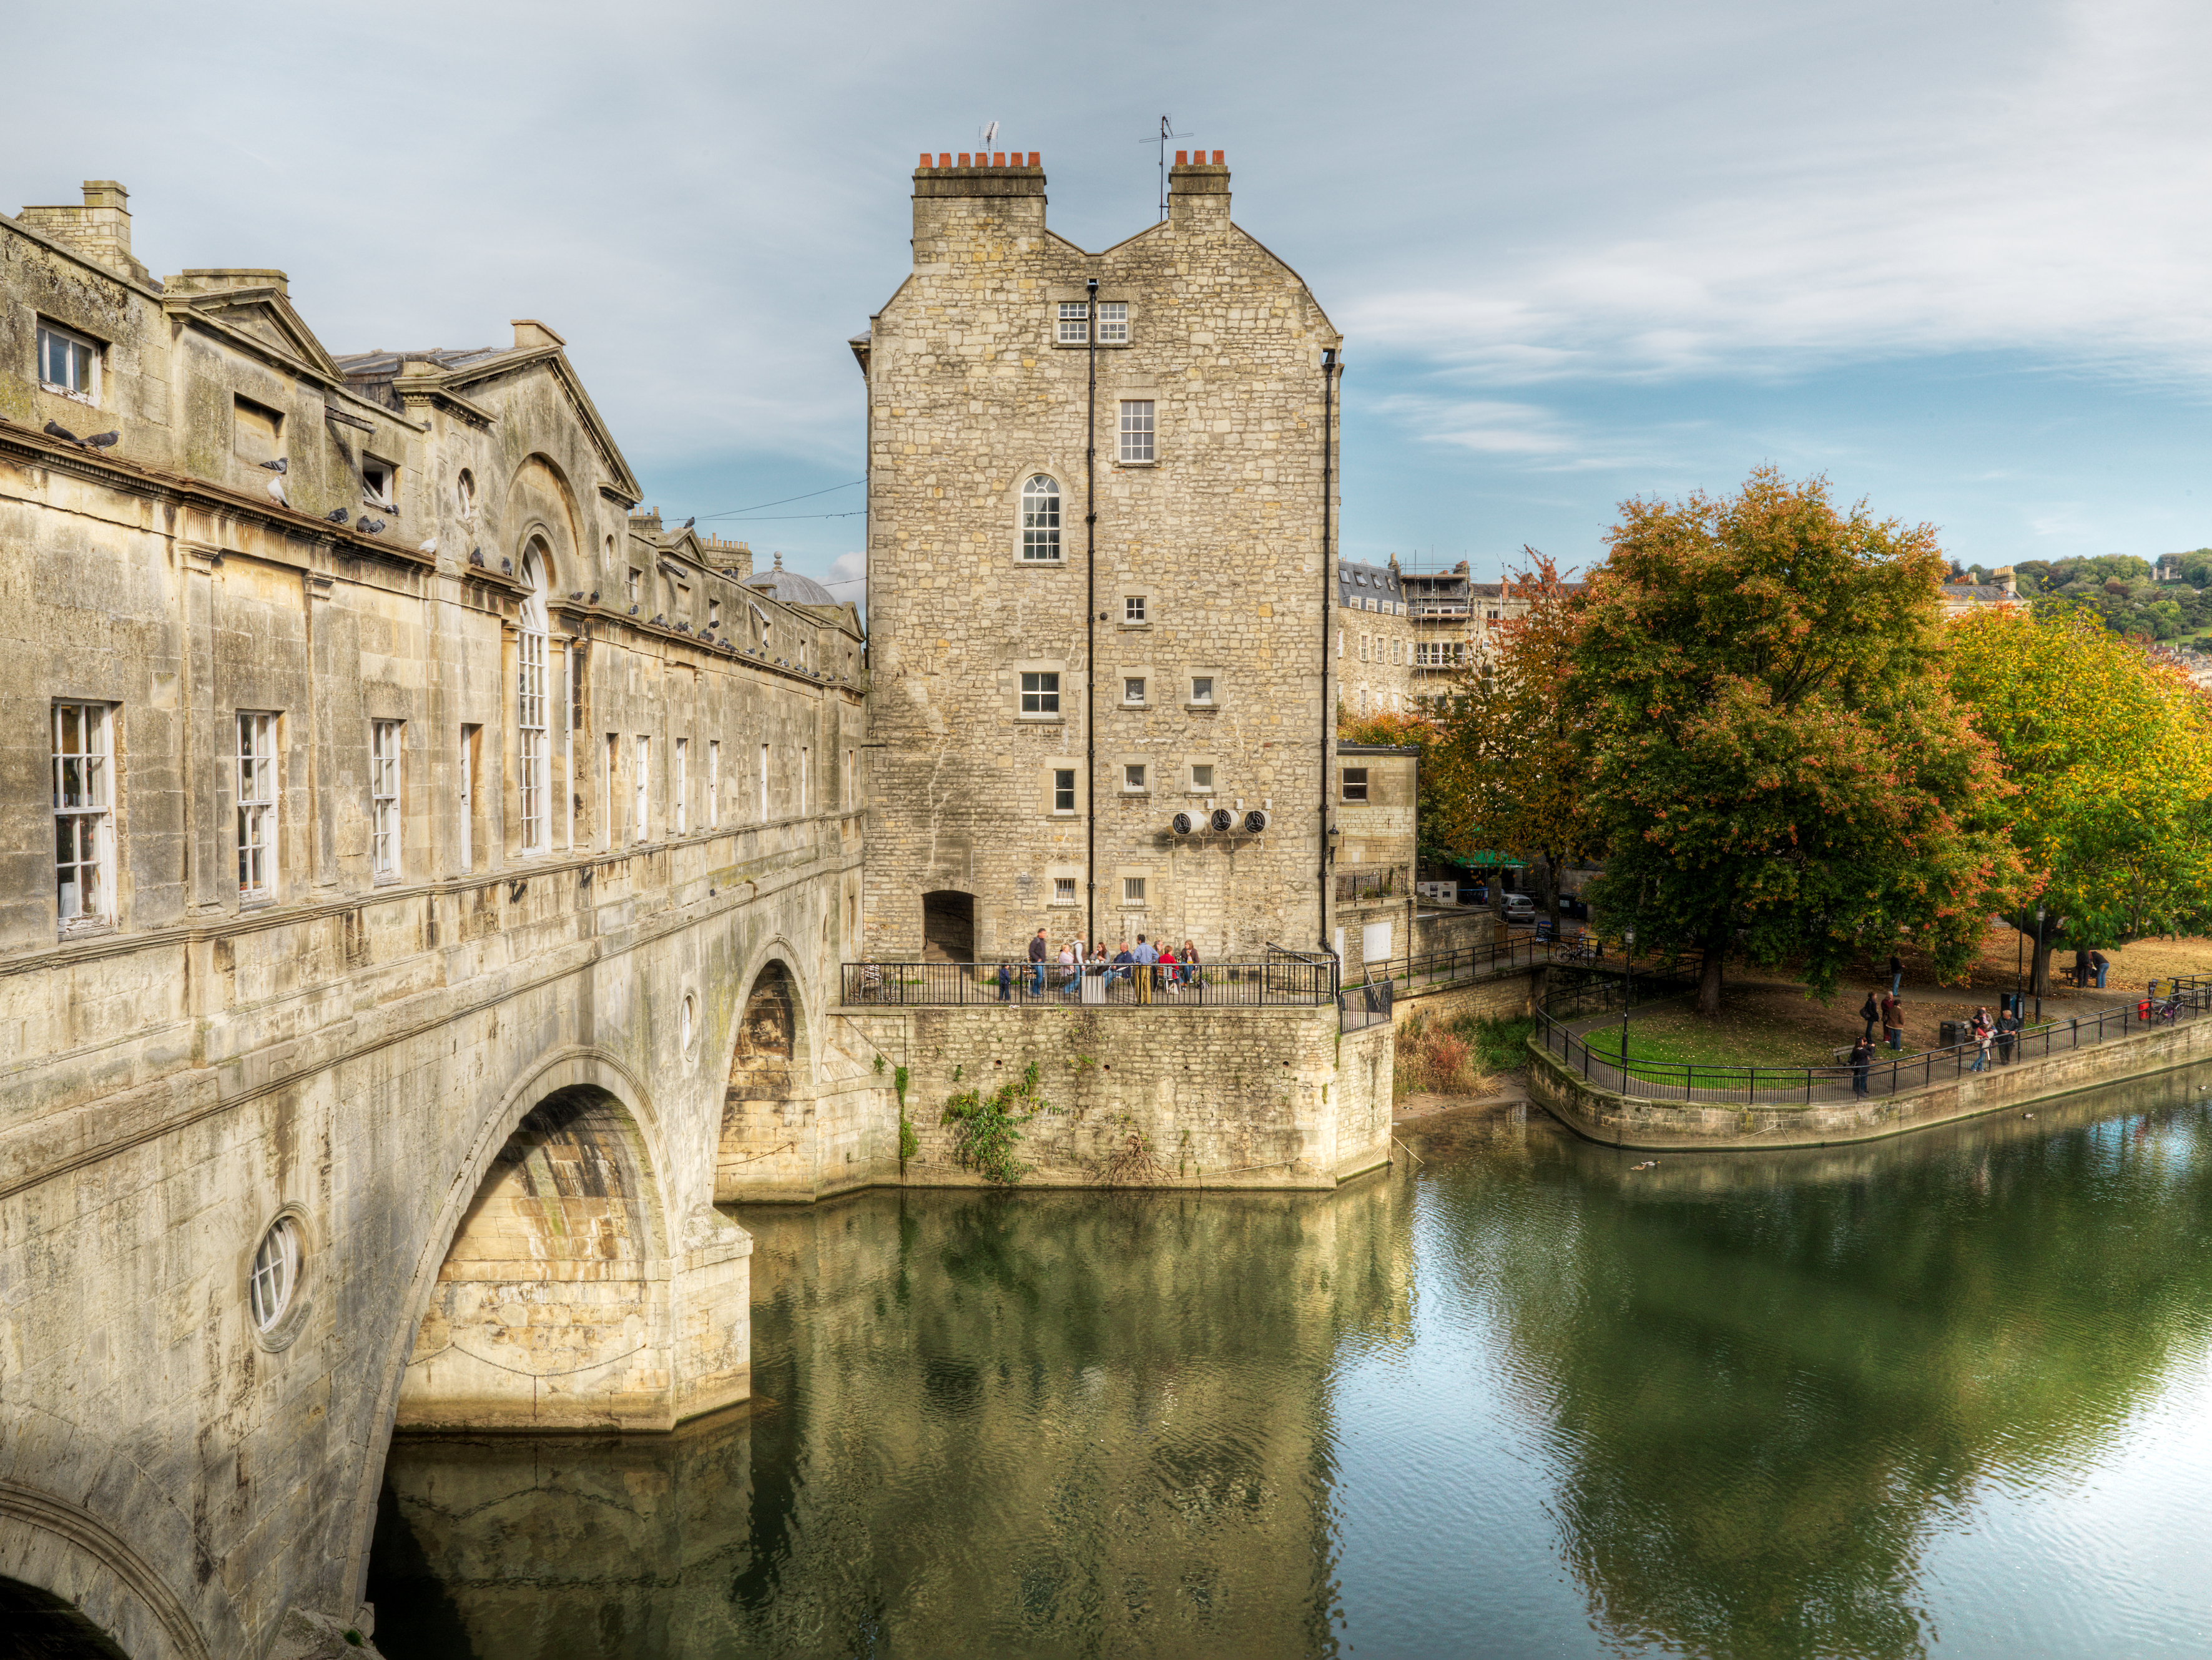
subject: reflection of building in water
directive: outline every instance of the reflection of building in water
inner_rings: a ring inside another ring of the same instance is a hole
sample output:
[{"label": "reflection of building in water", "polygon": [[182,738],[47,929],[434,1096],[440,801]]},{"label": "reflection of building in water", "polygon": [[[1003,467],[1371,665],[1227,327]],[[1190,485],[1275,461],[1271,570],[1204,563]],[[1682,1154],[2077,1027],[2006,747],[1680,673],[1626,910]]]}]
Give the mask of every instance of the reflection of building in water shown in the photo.
[{"label": "reflection of building in water", "polygon": [[[1633,1158],[1537,1124],[1523,1137],[1454,1129],[1415,1147],[1523,1166],[1464,1195],[1500,1248],[1465,1255],[1515,1352],[1512,1376],[1539,1381],[1524,1409],[1547,1421],[1562,1550],[1603,1626],[1626,1645],[1698,1654],[1921,1655],[1925,1646],[1922,1552],[1996,1476],[2017,1492],[2077,1481],[2191,1346],[2209,1292],[2200,1229],[2212,1201],[2212,1170],[2163,1136],[2136,1134],[2154,1115],[2190,1109],[2204,1079],[2173,1073],[2038,1111],[2037,1120],[1990,1119],[1870,1146],[1823,1152],[1662,1157],[1656,1171],[1629,1173]],[[1559,1214],[1560,1193],[1578,1194],[1571,1220]]]},{"label": "reflection of building in water", "polygon": [[869,1195],[802,1210],[746,1212],[755,1237],[757,1406],[743,1415],[657,1438],[403,1438],[391,1455],[371,1589],[389,1652],[574,1656],[775,1652],[1006,1653],[1061,1649],[1111,1633],[1151,1651],[1291,1655],[1327,1647],[1334,1608],[1327,1380],[1340,1340],[1401,1341],[1410,1328],[1410,1237],[1404,1184],[1388,1175],[1326,1197]]}]

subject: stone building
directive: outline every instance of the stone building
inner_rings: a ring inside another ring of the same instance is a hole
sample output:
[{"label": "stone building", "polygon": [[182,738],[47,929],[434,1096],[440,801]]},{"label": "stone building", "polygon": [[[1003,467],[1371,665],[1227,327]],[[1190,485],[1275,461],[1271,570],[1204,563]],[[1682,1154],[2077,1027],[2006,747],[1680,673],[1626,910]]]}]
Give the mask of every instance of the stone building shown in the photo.
[{"label": "stone building", "polygon": [[96,181],[82,203],[0,218],[0,1598],[60,1596],[134,1657],[260,1655],[289,1608],[353,1615],[388,1434],[401,1425],[662,1426],[748,1392],[747,1237],[712,1208],[769,1116],[848,1183],[897,1168],[894,1117],[848,1114],[832,1137],[810,1120],[836,964],[860,931],[861,643],[852,612],[752,572],[748,550],[660,526],[552,329],[525,320],[501,346],[333,355],[315,337],[278,271],[200,269],[156,283],[132,252],[125,191]]},{"label": "stone building", "polygon": [[1228,168],[1178,153],[1166,220],[1092,254],[1047,228],[1045,178],[1035,155],[925,155],[913,176],[913,270],[853,345],[866,380],[872,660],[866,949],[878,958],[1018,954],[1035,930],[1112,942],[1139,933],[1193,939],[1209,959],[1258,955],[1269,943],[1313,951],[1331,939],[1326,816],[1331,745],[1332,522],[1334,355],[1340,337],[1298,276],[1231,219]]}]

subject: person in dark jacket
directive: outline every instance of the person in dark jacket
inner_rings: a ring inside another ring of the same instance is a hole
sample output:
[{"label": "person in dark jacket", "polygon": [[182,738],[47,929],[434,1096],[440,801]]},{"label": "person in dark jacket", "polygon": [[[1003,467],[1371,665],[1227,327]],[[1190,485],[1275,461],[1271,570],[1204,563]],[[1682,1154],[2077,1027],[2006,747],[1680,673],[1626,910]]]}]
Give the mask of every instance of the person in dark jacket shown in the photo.
[{"label": "person in dark jacket", "polygon": [[1861,1016],[1865,1023],[1864,1038],[1871,1044],[1876,1025],[1881,1018],[1881,1008],[1875,994],[1870,991],[1860,1012]]},{"label": "person in dark jacket", "polygon": [[1894,1051],[1901,1051],[1903,1037],[1901,1004],[1893,994],[1884,996],[1880,1005],[1884,1042]]},{"label": "person in dark jacket", "polygon": [[998,979],[999,1001],[1011,1001],[1012,976],[1011,963],[1003,961],[999,965]]},{"label": "person in dark jacket", "polygon": [[1028,959],[1031,966],[1032,978],[1031,996],[1041,998],[1044,993],[1047,961],[1049,954],[1045,929],[1040,927],[1029,944]]},{"label": "person in dark jacket", "polygon": [[1850,1057],[1855,1097],[1864,1098],[1869,1093],[1869,1079],[1871,1061],[1875,1052],[1870,1030],[1850,1048]]},{"label": "person in dark jacket", "polygon": [[2106,989],[2106,976],[2109,965],[2108,961],[2100,952],[2092,950],[2089,958],[2090,966],[2094,975],[2095,988]]},{"label": "person in dark jacket", "polygon": [[1890,991],[1893,997],[1901,990],[1901,982],[1904,968],[1901,961],[1894,953],[1889,957],[1887,967],[1891,980]]},{"label": "person in dark jacket", "polygon": [[2075,957],[2074,982],[2077,988],[2087,988],[2090,982],[2091,974],[2090,952],[2086,948],[2075,950]]}]

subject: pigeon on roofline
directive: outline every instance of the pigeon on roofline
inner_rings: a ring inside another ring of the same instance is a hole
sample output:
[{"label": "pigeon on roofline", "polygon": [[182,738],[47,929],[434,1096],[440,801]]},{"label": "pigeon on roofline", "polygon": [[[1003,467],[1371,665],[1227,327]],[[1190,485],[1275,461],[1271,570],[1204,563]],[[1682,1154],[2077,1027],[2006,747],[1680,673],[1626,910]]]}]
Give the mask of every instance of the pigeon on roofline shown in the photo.
[{"label": "pigeon on roofline", "polygon": [[272,477],[267,483],[267,493],[279,504],[289,508],[289,504],[284,489],[283,478]]},{"label": "pigeon on roofline", "polygon": [[120,431],[110,431],[106,433],[93,435],[83,441],[87,447],[103,450],[112,447],[119,441]]},{"label": "pigeon on roofline", "polygon": [[595,605],[599,602],[600,595],[599,591],[595,590],[589,593],[589,602]]},{"label": "pigeon on roofline", "polygon": [[583,599],[583,590],[571,591],[569,597],[572,600],[580,600]]},{"label": "pigeon on roofline", "polygon": [[692,528],[696,523],[696,517],[686,519],[681,528],[686,530]]},{"label": "pigeon on roofline", "polygon": [[502,556],[501,562],[502,573],[513,575],[513,567],[511,558]]},{"label": "pigeon on roofline", "polygon": [[435,537],[426,540],[418,545],[418,551],[426,555],[435,554],[438,544]]},{"label": "pigeon on roofline", "polygon": [[386,526],[385,520],[371,519],[365,516],[356,521],[356,529],[362,533],[374,534],[380,533]]},{"label": "pigeon on roofline", "polygon": [[[342,525],[348,521],[349,514],[347,508],[340,508],[330,511],[325,516],[327,521]],[[273,492],[280,487],[273,483],[270,487]]]},{"label": "pigeon on roofline", "polygon": [[637,605],[632,605],[626,614],[634,617],[638,615],[640,608]]},{"label": "pigeon on roofline", "polygon": [[258,465],[264,469],[270,471],[279,475],[283,475],[288,472],[289,462],[288,458],[280,457],[271,460],[264,461]]},{"label": "pigeon on roofline", "polygon": [[65,441],[75,442],[81,441],[75,434],[62,427],[56,422],[50,419],[42,429],[46,435]]},{"label": "pigeon on roofline", "polygon": [[484,563],[480,549],[472,549],[468,556],[468,562],[471,566],[483,567]]}]

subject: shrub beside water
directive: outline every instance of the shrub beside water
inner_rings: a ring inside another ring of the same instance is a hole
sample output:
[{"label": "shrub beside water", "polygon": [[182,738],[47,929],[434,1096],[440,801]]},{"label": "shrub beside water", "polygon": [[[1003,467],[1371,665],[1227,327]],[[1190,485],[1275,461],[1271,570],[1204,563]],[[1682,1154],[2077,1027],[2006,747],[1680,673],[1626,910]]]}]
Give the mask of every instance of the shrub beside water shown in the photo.
[{"label": "shrub beside water", "polygon": [[1419,1093],[1465,1094],[1478,1092],[1484,1075],[1510,1070],[1526,1063],[1526,1042],[1535,1028],[1534,1019],[1527,1017],[1504,1018],[1465,1015],[1449,1022],[1434,1019],[1423,1010],[1395,1030],[1394,1097]]}]

